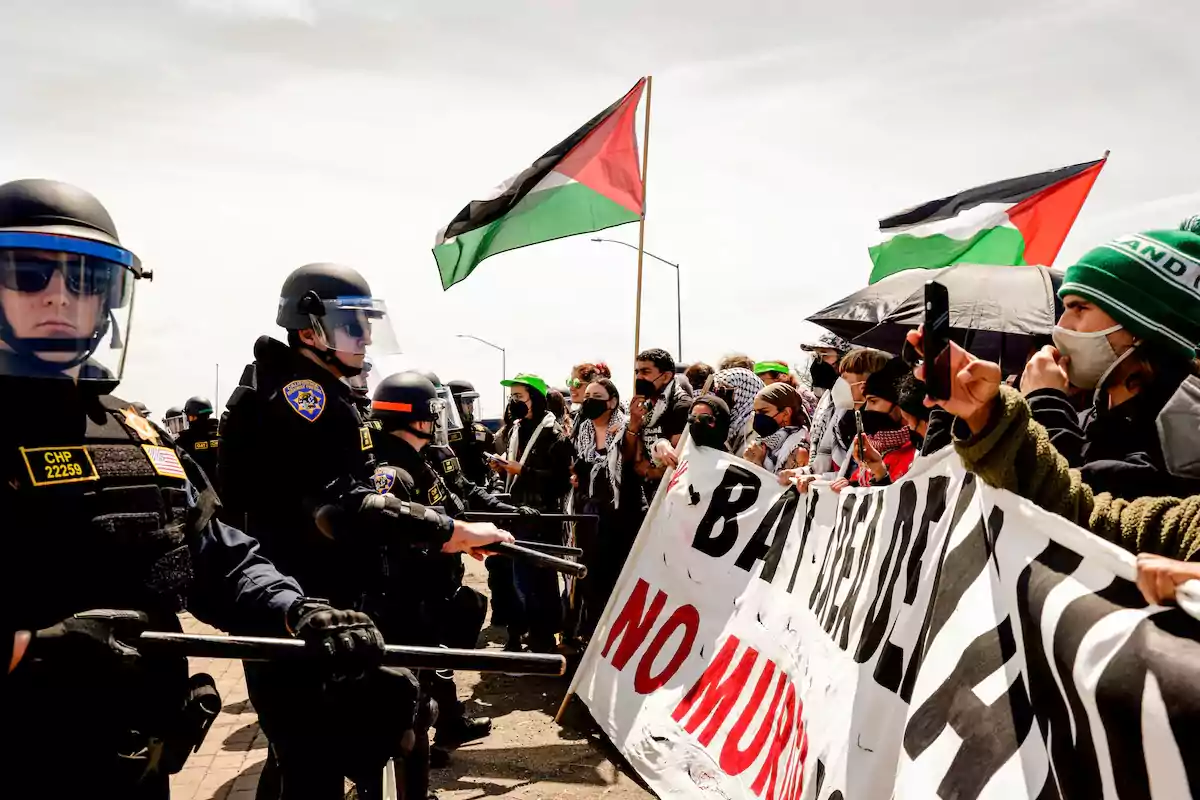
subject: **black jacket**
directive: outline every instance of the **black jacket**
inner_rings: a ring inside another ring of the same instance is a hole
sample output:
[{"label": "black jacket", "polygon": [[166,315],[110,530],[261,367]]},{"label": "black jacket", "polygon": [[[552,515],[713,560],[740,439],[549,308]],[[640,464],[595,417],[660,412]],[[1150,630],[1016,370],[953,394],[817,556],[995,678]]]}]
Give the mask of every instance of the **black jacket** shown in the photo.
[{"label": "black jacket", "polygon": [[[570,470],[574,456],[574,448],[556,421],[551,427],[542,430],[524,463],[521,473],[513,478],[508,487],[513,504],[529,506],[546,513],[561,513],[570,488]],[[534,421],[528,419],[521,422],[515,460],[519,461],[527,448],[537,427]]]},{"label": "black jacket", "polygon": [[1041,389],[1030,393],[1027,398],[1035,420],[1046,428],[1053,446],[1067,459],[1070,466],[1080,469],[1083,479],[1097,494],[1107,492],[1118,498],[1133,499],[1146,496],[1169,496],[1184,497],[1200,493],[1200,481],[1175,477],[1167,471],[1156,424],[1158,415],[1186,376],[1173,377],[1162,376],[1155,383],[1120,405],[1104,410],[1093,407],[1081,414],[1077,413],[1063,392],[1051,389]]},{"label": "black jacket", "polygon": [[241,392],[232,401],[220,449],[219,472],[229,519],[240,521],[262,542],[264,553],[282,569],[296,577],[308,595],[328,599],[336,606],[348,607],[360,602],[366,581],[380,569],[380,543],[384,538],[411,545],[429,542],[439,544],[448,540],[453,525],[447,517],[395,501],[388,503],[375,491],[373,447],[369,428],[364,423],[348,386],[327,370],[282,343],[264,336],[255,343],[256,388]]},{"label": "black jacket", "polygon": [[176,443],[189,454],[200,467],[211,482],[216,483],[218,473],[219,433],[219,421],[210,417],[197,420],[176,437]]}]

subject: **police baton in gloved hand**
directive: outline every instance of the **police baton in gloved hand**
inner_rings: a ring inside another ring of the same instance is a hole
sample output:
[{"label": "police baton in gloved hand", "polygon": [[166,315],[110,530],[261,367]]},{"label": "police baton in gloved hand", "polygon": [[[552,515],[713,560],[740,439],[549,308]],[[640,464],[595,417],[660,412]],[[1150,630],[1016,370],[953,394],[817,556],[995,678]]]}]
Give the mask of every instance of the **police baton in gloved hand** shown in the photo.
[{"label": "police baton in gloved hand", "polygon": [[[402,667],[410,669],[454,670],[502,673],[516,675],[544,675],[559,676],[565,673],[565,658],[554,655],[454,648],[386,645],[383,655],[383,666]],[[311,651],[303,640],[275,638],[213,635],[146,631],[137,640],[139,650],[176,656],[257,661],[302,660],[311,657]]]},{"label": "police baton in gloved hand", "polygon": [[[523,560],[537,566],[548,568],[573,577],[584,578],[588,572],[585,565],[555,556],[556,552],[565,555],[582,555],[582,550],[559,545],[522,541],[511,544],[498,542],[479,549],[488,552]],[[598,523],[598,516],[586,514],[543,514],[532,516],[510,512],[467,512],[460,517],[465,522],[490,522],[502,527],[501,522],[519,520],[525,525],[542,523],[559,524],[566,522],[581,522],[594,524]],[[431,507],[440,512],[439,507]]]}]

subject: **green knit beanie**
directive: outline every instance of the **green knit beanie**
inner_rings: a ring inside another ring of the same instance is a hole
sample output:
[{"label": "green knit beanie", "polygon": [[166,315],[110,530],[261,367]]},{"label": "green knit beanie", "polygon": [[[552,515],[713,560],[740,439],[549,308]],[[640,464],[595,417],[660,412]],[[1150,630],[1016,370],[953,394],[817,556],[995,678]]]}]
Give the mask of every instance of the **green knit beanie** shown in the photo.
[{"label": "green knit beanie", "polygon": [[1136,336],[1159,344],[1184,357],[1194,358],[1200,339],[1200,234],[1185,230],[1161,230],[1124,236],[1090,251],[1066,271],[1058,296],[1077,295],[1097,305]]}]

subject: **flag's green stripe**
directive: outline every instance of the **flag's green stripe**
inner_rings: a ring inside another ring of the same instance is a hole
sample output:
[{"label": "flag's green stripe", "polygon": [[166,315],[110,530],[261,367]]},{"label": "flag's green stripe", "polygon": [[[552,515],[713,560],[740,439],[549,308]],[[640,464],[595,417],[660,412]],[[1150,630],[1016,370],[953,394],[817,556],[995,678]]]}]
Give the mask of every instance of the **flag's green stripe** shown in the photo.
[{"label": "flag's green stripe", "polygon": [[940,234],[924,237],[901,234],[869,250],[874,266],[869,281],[873,283],[892,274],[912,268],[938,268],[957,263],[1000,265],[1024,265],[1025,242],[1020,232],[1013,227],[1003,226],[979,231],[969,239],[959,240]]},{"label": "flag's green stripe", "polygon": [[434,249],[444,290],[466,278],[486,257],[510,250],[567,236],[596,231],[637,220],[640,216],[582,184],[574,182],[563,186],[530,193],[510,212],[502,218],[486,226],[468,232]]}]

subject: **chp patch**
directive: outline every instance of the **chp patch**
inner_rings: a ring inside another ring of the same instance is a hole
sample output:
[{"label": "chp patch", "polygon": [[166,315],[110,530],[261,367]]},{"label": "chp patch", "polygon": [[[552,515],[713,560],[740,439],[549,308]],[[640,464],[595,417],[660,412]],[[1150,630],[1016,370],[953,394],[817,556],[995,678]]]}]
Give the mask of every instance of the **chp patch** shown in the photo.
[{"label": "chp patch", "polygon": [[370,429],[369,425],[365,425],[359,429],[361,450],[366,451],[371,450],[373,445]]},{"label": "chp patch", "polygon": [[376,492],[380,494],[389,494],[396,481],[397,475],[395,468],[386,467],[379,467],[375,470],[373,478]]},{"label": "chp patch", "polygon": [[90,455],[85,447],[63,447],[19,448],[34,486],[40,486],[98,480],[98,474]]},{"label": "chp patch", "polygon": [[187,477],[184,469],[175,451],[171,448],[146,444],[142,447],[156,472],[161,476],[183,479]]},{"label": "chp patch", "polygon": [[325,391],[317,382],[307,379],[292,381],[283,387],[283,393],[286,400],[296,413],[308,421],[313,422],[320,416],[323,411],[326,399]]},{"label": "chp patch", "polygon": [[124,423],[143,440],[151,442],[156,445],[160,444],[160,439],[156,430],[150,421],[140,415],[136,410],[131,407],[126,409],[122,412]]}]

